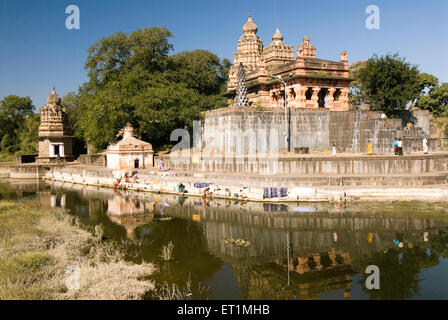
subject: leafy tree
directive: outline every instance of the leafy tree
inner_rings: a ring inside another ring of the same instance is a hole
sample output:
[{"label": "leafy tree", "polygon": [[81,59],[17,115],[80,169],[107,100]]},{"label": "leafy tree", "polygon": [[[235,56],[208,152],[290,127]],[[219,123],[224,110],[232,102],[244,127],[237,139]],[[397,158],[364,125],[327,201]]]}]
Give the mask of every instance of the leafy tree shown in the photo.
[{"label": "leafy tree", "polygon": [[[29,130],[33,127],[31,124],[32,120],[27,120],[34,115],[33,111],[34,107],[30,98],[28,97],[20,97],[13,95],[9,95],[0,102],[0,144],[1,152],[12,154],[20,150],[20,137],[21,132]],[[32,127],[28,127],[29,124]]]},{"label": "leafy tree", "polygon": [[202,111],[226,106],[226,99],[220,95],[224,90],[230,65],[228,60],[221,61],[216,55],[204,50],[197,50],[169,55],[173,47],[168,41],[173,35],[165,28],[140,29],[130,34],[118,33],[100,40],[90,48],[86,66],[90,80],[81,87],[76,97],[71,97],[69,103],[73,105],[69,110],[76,110],[70,118],[75,122],[73,126],[88,144],[92,145],[97,149],[105,148],[109,143],[117,139],[116,134],[128,122],[132,123],[137,133],[157,147],[167,143],[171,133],[175,128],[192,127],[192,121],[200,119]]},{"label": "leafy tree", "polygon": [[421,97],[417,102],[417,106],[425,110],[429,110],[436,116],[441,116],[448,117],[448,83],[444,83],[439,86],[435,86],[429,90],[428,94]]},{"label": "leafy tree", "polygon": [[21,154],[34,154],[38,152],[38,130],[40,123],[40,114],[32,114],[26,118],[23,129],[19,133],[18,135],[20,143],[18,152]]},{"label": "leafy tree", "polygon": [[375,55],[367,61],[355,73],[357,80],[358,88],[361,92],[362,98],[368,100],[373,110],[379,110],[383,111],[388,115],[394,117],[398,116],[400,110],[404,110],[406,106],[410,101],[414,101],[419,95],[421,91],[421,81],[417,67],[407,62],[397,54],[380,56]]},{"label": "leafy tree", "polygon": [[360,107],[364,106],[364,104],[368,103],[367,98],[361,88],[361,82],[359,78],[359,73],[362,68],[366,66],[366,61],[358,61],[353,63],[350,67],[350,77],[355,80],[351,83],[349,94],[349,102],[351,106],[356,107]]}]

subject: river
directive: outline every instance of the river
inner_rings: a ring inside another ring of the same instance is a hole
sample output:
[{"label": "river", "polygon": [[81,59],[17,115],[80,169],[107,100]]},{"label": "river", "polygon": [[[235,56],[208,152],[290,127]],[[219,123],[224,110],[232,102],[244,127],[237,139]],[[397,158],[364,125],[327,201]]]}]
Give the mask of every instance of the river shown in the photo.
[{"label": "river", "polygon": [[[115,242],[127,253],[128,260],[153,262],[161,269],[154,277],[155,282],[184,287],[189,281],[193,299],[448,299],[448,203],[422,202],[358,202],[343,204],[317,203],[267,204],[187,197],[120,191],[75,185],[31,180],[27,181],[1,181],[0,186],[0,198],[29,203],[45,208],[64,207],[69,215],[77,216],[81,223],[88,226],[103,225],[106,240]],[[365,285],[368,275],[364,272],[369,265],[378,266],[380,273],[380,290],[368,290]],[[167,262],[161,258],[161,251],[170,241],[174,246],[172,260]],[[239,239],[244,239],[246,246],[233,243]]]}]

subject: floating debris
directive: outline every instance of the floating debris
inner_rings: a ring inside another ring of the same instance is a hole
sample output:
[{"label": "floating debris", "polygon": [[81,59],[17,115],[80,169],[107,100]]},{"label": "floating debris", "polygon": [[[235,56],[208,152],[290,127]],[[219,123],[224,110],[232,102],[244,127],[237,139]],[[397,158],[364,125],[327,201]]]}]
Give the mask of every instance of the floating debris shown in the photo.
[{"label": "floating debris", "polygon": [[163,217],[159,218],[155,218],[154,221],[157,221],[164,222],[173,220],[173,218],[171,217]]},{"label": "floating debris", "polygon": [[225,239],[225,243],[241,247],[248,247],[252,244],[250,243],[252,242],[241,239],[237,239],[227,238],[229,239]]}]

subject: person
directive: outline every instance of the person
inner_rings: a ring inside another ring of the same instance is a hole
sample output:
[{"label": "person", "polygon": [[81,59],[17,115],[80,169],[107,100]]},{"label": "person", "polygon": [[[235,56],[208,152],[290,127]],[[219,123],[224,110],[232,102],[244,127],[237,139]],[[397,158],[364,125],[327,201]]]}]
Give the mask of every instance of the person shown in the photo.
[{"label": "person", "polygon": [[162,171],[164,170],[164,163],[162,159],[160,159],[159,166],[159,170]]},{"label": "person", "polygon": [[368,140],[367,147],[367,151],[369,156],[372,156],[373,154],[372,145],[370,140]]},{"label": "person", "polygon": [[211,191],[210,193],[210,188],[208,187],[209,188],[205,188],[203,192],[203,198],[205,199],[207,197],[211,197],[212,195]]},{"label": "person", "polygon": [[403,142],[401,138],[400,138],[397,144],[397,151],[399,156],[403,156]]},{"label": "person", "polygon": [[423,150],[424,154],[428,154],[429,150],[428,149],[428,141],[426,137],[424,137],[423,142]]},{"label": "person", "polygon": [[333,143],[332,152],[332,156],[336,156],[336,151],[337,153],[336,147],[335,143],[334,145]]},{"label": "person", "polygon": [[394,152],[395,155],[398,155],[398,139],[395,137],[393,142]]}]

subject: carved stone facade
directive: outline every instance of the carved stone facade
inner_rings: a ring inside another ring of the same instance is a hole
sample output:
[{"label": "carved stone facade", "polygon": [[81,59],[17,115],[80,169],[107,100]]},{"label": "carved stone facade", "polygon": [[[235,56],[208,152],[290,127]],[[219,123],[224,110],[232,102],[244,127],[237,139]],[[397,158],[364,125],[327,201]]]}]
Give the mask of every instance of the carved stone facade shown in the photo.
[{"label": "carved stone facade", "polygon": [[73,160],[72,147],[72,143],[73,137],[65,109],[61,104],[61,100],[54,89],[53,90],[47,100],[47,104],[41,109],[40,124],[38,133],[39,147],[39,155],[37,159],[38,162],[47,163],[62,161],[69,161]]},{"label": "carved stone facade", "polygon": [[316,48],[312,45],[308,36],[304,37],[302,43],[298,45],[297,54],[295,58],[293,47],[283,43],[283,36],[278,28],[272,38],[272,43],[264,48],[262,41],[257,35],[258,27],[250,16],[243,28],[243,33],[238,42],[238,50],[234,57],[234,64],[230,70],[227,92],[228,101],[230,106],[234,106],[234,100],[236,92],[238,69],[239,64],[242,63],[246,71],[249,106],[274,107],[284,107],[285,87],[278,79],[272,78],[280,76],[287,84],[286,93],[288,106],[294,108],[324,108],[335,111],[343,111],[349,109],[348,97],[350,84],[353,80],[349,74],[348,56],[345,50],[340,55],[340,61],[333,61],[316,58]]}]

